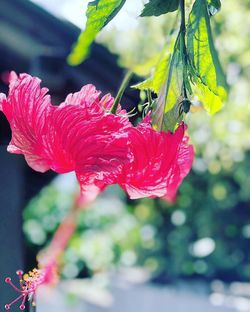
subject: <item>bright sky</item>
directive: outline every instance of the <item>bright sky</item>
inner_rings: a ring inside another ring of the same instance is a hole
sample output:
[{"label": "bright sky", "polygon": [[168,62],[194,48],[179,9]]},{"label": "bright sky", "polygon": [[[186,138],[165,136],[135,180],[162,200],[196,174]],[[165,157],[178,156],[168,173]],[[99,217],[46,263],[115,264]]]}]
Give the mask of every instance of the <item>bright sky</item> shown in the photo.
[{"label": "bright sky", "polygon": [[[84,28],[86,21],[85,13],[87,8],[87,5],[89,1],[85,0],[30,0],[39,5],[51,13],[61,18],[65,18],[82,29]],[[137,16],[139,15],[145,1],[141,0],[127,0],[123,8],[114,19],[109,27],[115,27],[121,30],[128,30],[129,28],[133,28],[137,26]]]}]

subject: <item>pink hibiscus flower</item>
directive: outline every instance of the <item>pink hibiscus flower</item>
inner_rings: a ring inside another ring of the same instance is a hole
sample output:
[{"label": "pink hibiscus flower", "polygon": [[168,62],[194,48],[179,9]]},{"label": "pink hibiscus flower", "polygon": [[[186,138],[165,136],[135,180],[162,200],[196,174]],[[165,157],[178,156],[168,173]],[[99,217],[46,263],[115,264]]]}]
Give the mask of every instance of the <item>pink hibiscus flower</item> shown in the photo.
[{"label": "pink hibiscus flower", "polygon": [[64,102],[58,106],[51,105],[50,97],[46,88],[40,88],[40,79],[23,73],[18,77],[15,73],[11,73],[9,95],[0,94],[0,108],[8,119],[12,132],[12,138],[8,148],[9,152],[23,154],[28,164],[35,170],[43,172],[49,169],[59,173],[75,171],[81,186],[82,197],[85,202],[94,199],[107,185],[118,183],[128,193],[131,198],[152,197],[164,197],[169,200],[174,200],[177,189],[190,170],[194,154],[192,146],[188,144],[188,137],[184,136],[185,127],[182,123],[174,133],[157,132],[152,128],[148,117],[136,127],[132,126],[128,120],[126,112],[119,107],[116,116],[110,113],[114,100],[109,94],[100,99],[100,91],[97,91],[93,85],[86,85],[80,91],[73,94],[69,94]]},{"label": "pink hibiscus flower", "polygon": [[50,97],[46,88],[40,88],[40,79],[23,73],[19,77],[14,73],[10,74],[10,89],[8,97],[0,93],[0,108],[8,119],[12,132],[12,138],[8,148],[9,152],[23,154],[28,164],[35,170],[43,172],[49,169],[59,173],[74,171],[80,183],[83,201],[93,200],[107,185],[118,183],[128,193],[131,198],[152,197],[164,197],[169,200],[174,200],[177,189],[190,170],[194,154],[192,146],[188,144],[188,137],[184,135],[185,127],[182,123],[173,134],[169,132],[158,132],[152,128],[148,116],[138,127],[133,127],[126,116],[126,112],[119,107],[116,115],[110,113],[114,100],[109,94],[100,99],[100,91],[97,91],[93,85],[86,85],[80,91],[73,94],[69,94],[64,102],[58,106],[51,105]]},{"label": "pink hibiscus flower", "polygon": [[[0,93],[0,110],[4,113],[10,124],[12,135],[11,141],[8,147],[8,152],[23,154],[30,167],[37,171],[44,172],[51,169],[59,173],[75,171],[77,177],[81,187],[81,200],[77,200],[73,212],[82,202],[87,203],[95,198],[106,186],[118,183],[128,194],[132,199],[146,197],[161,197],[173,201],[179,186],[191,167],[194,155],[193,147],[188,143],[188,137],[184,135],[186,126],[182,123],[173,134],[169,132],[158,132],[152,128],[149,115],[135,128],[129,121],[126,113],[119,105],[116,115],[109,113],[115,100],[108,94],[100,99],[100,92],[92,85],[86,85],[78,92],[68,95],[65,101],[58,106],[51,105],[50,97],[47,93],[48,89],[40,87],[40,79],[23,73],[19,77],[14,73],[10,74],[10,88],[8,96]],[[21,271],[16,272],[20,280],[20,289],[13,284],[10,278],[5,279],[18,293],[18,297],[4,307],[9,310],[14,303],[21,301],[20,310],[25,309],[25,300],[35,296],[37,288],[42,284],[52,282],[56,279],[59,259],[75,229],[75,218],[70,215],[61,224],[46,253],[39,260],[39,269],[30,272],[23,276]]]}]

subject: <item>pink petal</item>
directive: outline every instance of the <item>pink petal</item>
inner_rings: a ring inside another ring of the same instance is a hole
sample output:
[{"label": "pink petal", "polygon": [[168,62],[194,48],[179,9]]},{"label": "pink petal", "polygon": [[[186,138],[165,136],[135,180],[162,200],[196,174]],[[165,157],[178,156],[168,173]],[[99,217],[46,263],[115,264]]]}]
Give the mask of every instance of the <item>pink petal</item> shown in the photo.
[{"label": "pink petal", "polygon": [[74,170],[81,185],[82,193],[85,193],[91,189],[91,193],[98,193],[106,187],[106,185],[114,183],[118,175],[121,172],[123,163],[128,161],[127,153],[128,154],[127,133],[125,129],[131,126],[126,117],[121,117],[110,114],[99,115],[80,106],[70,105],[56,107],[51,114],[50,119],[51,119],[50,126],[47,133],[47,140],[46,151],[48,152],[47,158],[52,159],[51,168],[55,171],[61,173]]},{"label": "pink petal", "polygon": [[67,105],[77,105],[81,106],[86,109],[93,111],[100,112],[99,100],[99,96],[101,93],[100,91],[96,90],[95,86],[91,84],[86,84],[88,85],[83,86],[79,92],[74,93],[70,93],[62,104],[60,104],[61,107]]},{"label": "pink petal", "polygon": [[5,94],[1,93],[0,94],[0,111],[4,110],[3,109],[2,106],[4,101],[6,101],[6,97]]},{"label": "pink petal", "polygon": [[191,169],[194,156],[194,150],[193,146],[188,144],[189,139],[186,135],[182,141],[179,147],[179,149],[176,157],[175,162],[172,167],[175,174],[173,178],[170,182],[167,187],[167,194],[163,198],[170,202],[175,202],[176,198],[176,193],[184,178],[187,176]]},{"label": "pink petal", "polygon": [[40,79],[32,77],[26,74],[22,74],[18,77],[13,71],[10,76],[10,81],[9,94],[6,99],[4,95],[0,95],[0,107],[10,124],[12,132],[12,138],[7,150],[12,153],[17,153],[24,154],[26,160],[31,167],[35,170],[43,172],[49,169],[48,159],[44,158],[43,151],[42,139],[45,134],[45,123],[50,110],[50,97],[46,94],[48,90],[45,88],[40,88]]},{"label": "pink petal", "polygon": [[[112,107],[114,103],[114,98],[109,94],[107,94],[103,96],[100,101],[100,105],[106,112],[111,110]],[[126,110],[123,110],[120,104],[119,104],[117,109],[116,114],[121,115],[122,115],[126,116],[127,114]]]},{"label": "pink petal", "polygon": [[182,123],[174,133],[175,134],[155,131],[146,120],[135,128],[131,128],[129,132],[130,144],[130,163],[124,167],[122,174],[119,178],[118,182],[127,192],[132,199],[147,197],[160,197],[168,195],[171,196],[175,193],[182,180],[186,175],[191,167],[193,156],[193,148],[187,144],[187,140],[184,136],[185,127]]},{"label": "pink petal", "polygon": [[[114,98],[109,94],[104,95],[100,100],[99,97],[101,93],[101,91],[96,90],[95,86],[91,84],[86,84],[88,85],[83,86],[79,92],[69,94],[66,98],[64,103],[60,104],[61,107],[67,105],[79,105],[86,109],[87,109],[93,113],[98,113],[103,114],[106,112],[110,111],[111,108],[114,102]],[[124,113],[124,115],[126,115],[126,111],[121,109],[120,103],[117,110],[117,114]]]}]

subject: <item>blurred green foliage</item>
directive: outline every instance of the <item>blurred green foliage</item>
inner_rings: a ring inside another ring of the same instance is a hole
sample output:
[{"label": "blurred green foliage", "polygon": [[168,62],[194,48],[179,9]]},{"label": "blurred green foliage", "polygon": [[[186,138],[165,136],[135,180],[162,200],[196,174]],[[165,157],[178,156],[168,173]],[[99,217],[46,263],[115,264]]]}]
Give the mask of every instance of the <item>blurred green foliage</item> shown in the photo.
[{"label": "blurred green foliage", "polygon": [[[67,277],[90,274],[120,266],[142,265],[149,269],[158,281],[172,280],[178,277],[195,277],[249,280],[250,276],[250,144],[250,90],[249,86],[250,70],[250,18],[250,1],[240,1],[227,0],[222,3],[222,11],[213,18],[213,24],[216,35],[216,45],[219,51],[223,65],[227,70],[227,81],[230,86],[230,97],[222,111],[211,118],[200,106],[195,106],[192,112],[188,114],[186,121],[189,125],[188,132],[196,150],[196,158],[194,162],[193,169],[180,188],[176,203],[172,205],[160,200],[147,199],[128,202],[123,193],[116,187],[109,188],[90,208],[82,212],[78,222],[78,228],[65,253],[63,275]],[[61,181],[70,181],[68,177],[61,176],[30,202],[24,213],[24,231],[31,247],[41,248],[51,236],[71,205],[76,182],[72,181],[70,185],[62,185]],[[142,19],[136,27],[122,32],[115,28],[103,33],[99,40],[108,44],[109,48],[120,55],[120,63],[128,67],[137,64],[139,59],[144,60],[151,58],[163,47],[163,40],[174,21],[174,17],[163,17]]]},{"label": "blurred green foliage", "polygon": [[[209,163],[208,168],[203,158],[197,158],[193,171],[183,183],[176,203],[172,205],[160,200],[147,199],[126,203],[122,191],[113,186],[90,207],[82,212],[78,220],[77,230],[72,238],[64,256],[63,277],[74,277],[83,272],[91,275],[96,272],[109,270],[117,266],[130,266],[137,265],[144,266],[151,271],[157,280],[163,281],[172,280],[178,277],[187,277],[200,276],[210,279],[214,278],[246,280],[250,278],[249,253],[250,226],[249,213],[250,196],[247,184],[250,180],[250,165],[246,158],[243,162],[221,167],[219,162],[215,160]],[[39,196],[31,201],[24,213],[24,230],[30,244],[44,246],[51,236],[70,207],[73,194],[65,192],[65,188],[58,187],[57,180],[43,190]],[[68,179],[68,177],[60,177],[59,180]]]}]

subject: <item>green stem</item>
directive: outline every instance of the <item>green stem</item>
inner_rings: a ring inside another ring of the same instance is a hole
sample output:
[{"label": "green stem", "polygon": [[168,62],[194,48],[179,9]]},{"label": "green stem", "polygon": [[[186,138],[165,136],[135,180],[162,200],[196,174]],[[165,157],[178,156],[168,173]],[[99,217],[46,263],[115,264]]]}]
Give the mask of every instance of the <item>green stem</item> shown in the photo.
[{"label": "green stem", "polygon": [[185,21],[185,0],[180,0],[180,4],[181,16],[181,31],[184,31],[184,33],[186,28]]},{"label": "green stem", "polygon": [[187,72],[188,58],[188,54],[186,44],[186,31],[185,12],[185,0],[180,0],[181,21],[180,30],[181,49],[181,50],[183,57],[183,94],[184,98],[187,98],[187,94],[186,81],[188,78]]},{"label": "green stem", "polygon": [[152,107],[152,103],[153,103],[151,94],[151,90],[149,89],[147,89],[147,92],[148,104],[150,108]]},{"label": "green stem", "polygon": [[130,81],[133,75],[133,73],[132,71],[128,71],[125,76],[123,80],[115,98],[114,102],[110,111],[112,114],[116,114],[117,109],[124,92]]},{"label": "green stem", "polygon": [[188,63],[187,62],[187,51],[185,39],[186,35],[186,30],[185,13],[185,0],[180,0],[181,17],[180,34],[181,39],[182,49],[184,60],[184,64]]}]

